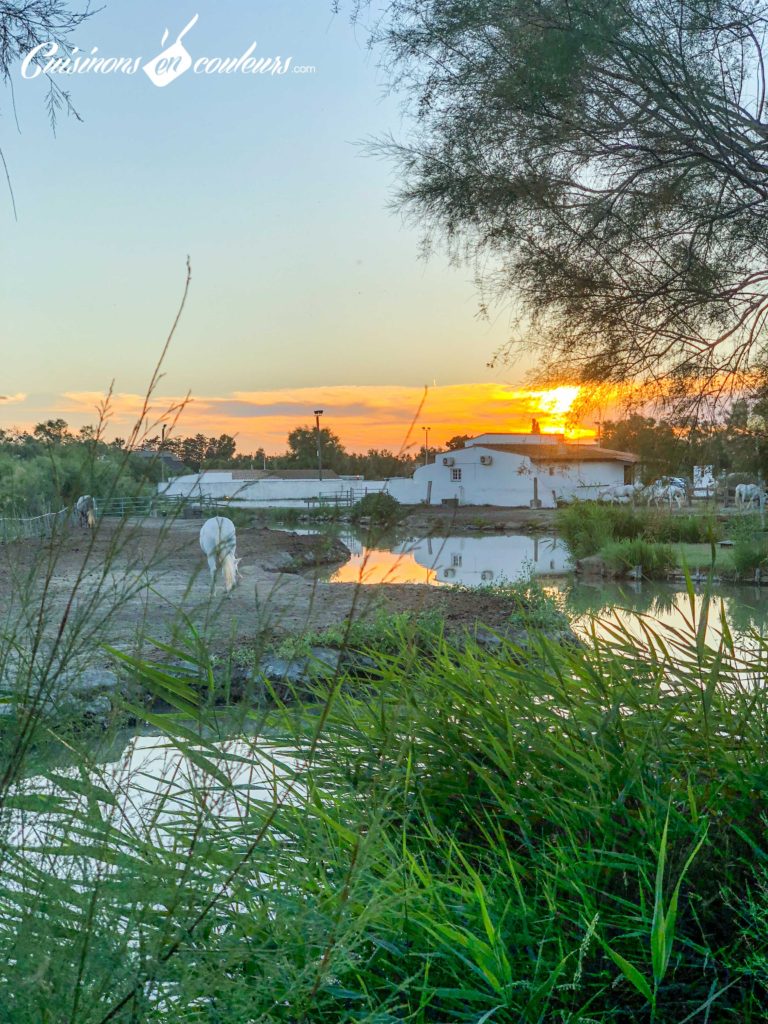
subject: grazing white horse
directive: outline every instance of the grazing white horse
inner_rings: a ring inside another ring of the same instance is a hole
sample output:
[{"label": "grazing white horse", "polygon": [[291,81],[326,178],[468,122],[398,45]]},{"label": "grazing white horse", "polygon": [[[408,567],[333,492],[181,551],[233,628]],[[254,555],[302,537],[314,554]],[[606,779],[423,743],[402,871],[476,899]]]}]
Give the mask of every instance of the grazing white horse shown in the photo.
[{"label": "grazing white horse", "polygon": [[95,503],[93,497],[89,495],[82,495],[77,500],[75,507],[75,512],[77,516],[79,525],[84,528],[94,528],[96,524],[95,511]]},{"label": "grazing white horse", "polygon": [[598,493],[598,500],[618,504],[628,504],[637,496],[642,489],[642,484],[613,484]]},{"label": "grazing white horse", "polygon": [[657,482],[649,487],[646,492],[648,498],[649,504],[659,505],[664,502],[668,502],[670,511],[674,502],[678,508],[682,508],[686,495],[684,488],[675,483],[664,484]]},{"label": "grazing white horse", "polygon": [[218,516],[207,520],[203,525],[200,531],[200,546],[207,559],[212,581],[219,567],[222,571],[226,592],[233,590],[237,580],[239,559],[236,558],[236,532],[234,523],[226,517]]},{"label": "grazing white horse", "polygon": [[752,484],[738,484],[735,489],[735,500],[737,508],[751,508],[755,504],[760,505],[762,496],[760,488],[756,485]]}]

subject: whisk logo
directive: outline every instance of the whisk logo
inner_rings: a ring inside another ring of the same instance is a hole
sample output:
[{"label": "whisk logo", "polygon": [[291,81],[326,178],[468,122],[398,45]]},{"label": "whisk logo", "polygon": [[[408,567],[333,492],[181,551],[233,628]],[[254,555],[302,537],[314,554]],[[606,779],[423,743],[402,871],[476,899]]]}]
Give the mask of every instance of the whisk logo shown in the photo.
[{"label": "whisk logo", "polygon": [[68,52],[62,51],[58,42],[50,41],[37,45],[26,54],[21,65],[21,78],[29,79],[57,74],[75,75],[88,73],[101,74],[119,73],[133,76],[141,68],[155,87],[164,88],[189,71],[196,75],[234,74],[282,76],[288,74],[314,74],[317,69],[312,65],[301,65],[294,62],[293,56],[262,56],[257,54],[257,42],[253,42],[240,56],[195,56],[188,50],[184,40],[200,19],[196,13],[167,46],[171,34],[166,26],[159,43],[163,49],[155,56],[147,60],[142,57],[105,57],[99,54],[99,48],[94,46],[88,54],[81,53],[77,46]]},{"label": "whisk logo", "polygon": [[[154,58],[143,65],[143,70],[156,87],[164,87],[171,83],[187,71],[193,66],[193,59],[186,49],[182,41],[184,37],[198,21],[199,14],[195,15],[181,31],[172,44]],[[165,45],[169,36],[169,31],[166,27],[160,45]]]}]

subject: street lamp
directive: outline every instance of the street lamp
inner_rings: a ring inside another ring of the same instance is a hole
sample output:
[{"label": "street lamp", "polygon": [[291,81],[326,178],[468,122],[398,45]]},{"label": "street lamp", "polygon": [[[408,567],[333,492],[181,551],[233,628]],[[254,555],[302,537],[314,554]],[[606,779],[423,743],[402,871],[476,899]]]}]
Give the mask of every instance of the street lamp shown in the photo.
[{"label": "street lamp", "polygon": [[422,427],[422,429],[425,433],[425,459],[424,463],[425,467],[428,463],[429,455],[429,437],[430,427]]},{"label": "street lamp", "polygon": [[315,409],[314,413],[316,420],[316,437],[317,453],[318,467],[319,481],[322,481],[323,477],[322,472],[321,437],[320,428],[320,416],[324,414],[322,409]]}]

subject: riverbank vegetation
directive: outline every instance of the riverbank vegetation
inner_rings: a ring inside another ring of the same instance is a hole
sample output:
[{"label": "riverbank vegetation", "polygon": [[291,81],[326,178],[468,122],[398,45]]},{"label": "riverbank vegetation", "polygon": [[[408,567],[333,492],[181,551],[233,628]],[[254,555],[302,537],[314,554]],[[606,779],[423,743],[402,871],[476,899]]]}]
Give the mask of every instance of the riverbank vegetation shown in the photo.
[{"label": "riverbank vegetation", "polygon": [[[381,651],[375,631],[355,638],[379,667],[376,680],[352,685],[343,676],[317,681],[311,701],[226,712],[206,705],[211,666],[203,643],[176,649],[176,668],[131,661],[135,687],[175,706],[177,714],[156,715],[127,694],[124,701],[157,732],[105,765],[97,749],[37,714],[25,720],[23,684],[14,692],[3,736],[0,817],[5,880],[0,935],[4,1003],[0,1018],[18,1024],[60,1019],[79,1024],[114,1021],[345,1022],[588,1021],[762,1020],[768,978],[765,930],[768,696],[760,678],[768,650],[760,641],[743,661],[727,632],[709,649],[691,595],[689,620],[679,631],[650,626],[644,646],[619,627],[572,649],[533,632],[534,654],[507,641],[492,653],[469,641],[460,646],[429,626],[430,658],[405,621],[388,632],[395,640]],[[21,727],[46,736],[52,756],[28,773]],[[69,767],[52,767],[64,753]]]},{"label": "riverbank vegetation", "polygon": [[[557,530],[562,535],[575,559],[599,556],[611,571],[620,574],[640,564],[647,576],[664,576],[671,570],[707,571],[713,568],[720,574],[734,579],[750,575],[768,559],[768,542],[758,515],[746,514],[732,516],[726,524],[710,514],[671,515],[662,510],[624,506],[610,506],[594,502],[581,502],[558,510],[556,517]],[[722,540],[729,541],[728,546],[720,547]]]}]

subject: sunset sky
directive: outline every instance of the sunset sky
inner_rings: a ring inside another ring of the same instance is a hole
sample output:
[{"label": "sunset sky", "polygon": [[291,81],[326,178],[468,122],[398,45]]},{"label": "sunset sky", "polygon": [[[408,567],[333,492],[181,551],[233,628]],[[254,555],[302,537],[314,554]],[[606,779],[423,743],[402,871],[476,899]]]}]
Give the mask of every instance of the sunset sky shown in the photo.
[{"label": "sunset sky", "polygon": [[392,169],[363,153],[361,144],[373,135],[406,133],[397,99],[386,95],[363,29],[332,13],[330,0],[150,2],[109,2],[77,34],[80,51],[148,59],[158,54],[166,27],[172,40],[196,13],[200,19],[183,40],[191,57],[239,56],[256,40],[258,54],[287,56],[317,72],[276,76],[186,74],[160,89],[143,73],[59,76],[84,121],[61,116],[55,136],[47,122],[42,81],[14,78],[15,118],[6,92],[0,134],[17,205],[16,220],[8,190],[0,187],[3,370],[0,426],[23,426],[61,415],[75,427],[95,421],[94,408],[114,378],[116,396],[110,432],[124,436],[179,303],[187,253],[194,269],[190,295],[158,393],[158,407],[189,392],[194,396],[179,425],[180,432],[237,433],[240,450],[284,448],[288,429],[310,421],[315,406],[349,447],[401,447],[426,385],[430,387],[419,424],[431,426],[433,442],[484,429],[527,429],[541,404],[524,391],[525,364],[491,371],[485,364],[508,336],[509,310],[497,309],[489,320],[479,319],[471,268],[451,267],[444,253],[420,260],[420,230],[391,211]]}]

